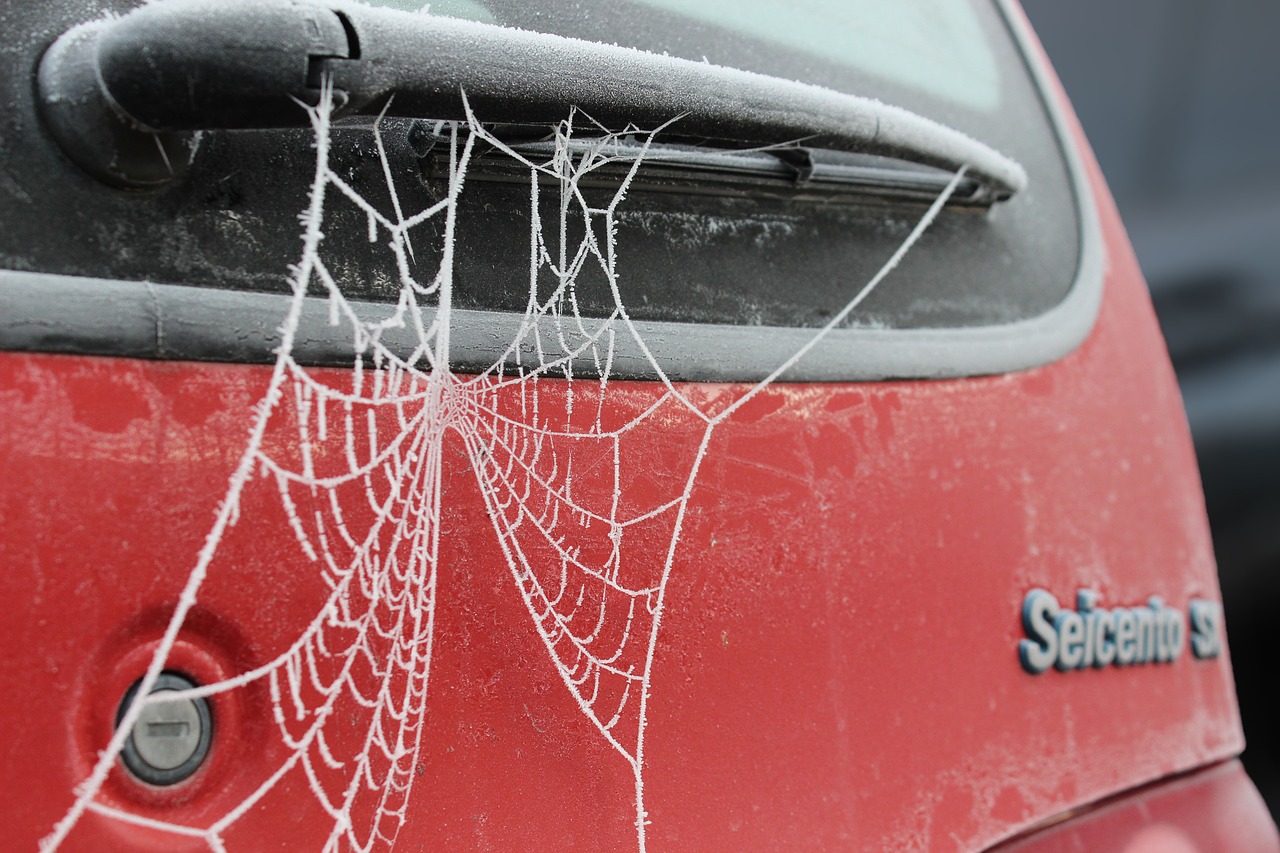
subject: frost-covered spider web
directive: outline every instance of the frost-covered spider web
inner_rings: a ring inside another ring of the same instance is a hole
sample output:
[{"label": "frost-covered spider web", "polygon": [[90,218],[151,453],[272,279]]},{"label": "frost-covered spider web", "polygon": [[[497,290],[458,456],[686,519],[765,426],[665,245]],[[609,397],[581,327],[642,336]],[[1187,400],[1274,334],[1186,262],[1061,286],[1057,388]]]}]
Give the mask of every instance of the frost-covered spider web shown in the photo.
[{"label": "frost-covered spider web", "polygon": [[[434,630],[442,500],[442,444],[447,433],[459,437],[514,584],[553,666],[589,725],[612,747],[634,776],[637,844],[645,849],[644,755],[646,711],[664,600],[687,506],[714,429],[839,325],[903,258],[940,211],[965,170],[961,170],[877,274],[851,291],[846,307],[767,378],[709,411],[670,380],[629,317],[616,264],[615,215],[657,132],[624,131],[642,144],[606,205],[591,204],[579,187],[585,176],[618,160],[618,137],[573,114],[557,130],[553,154],[540,160],[506,146],[475,119],[442,127],[450,165],[445,196],[423,210],[403,211],[377,122],[370,129],[393,213],[385,214],[331,167],[330,109],[327,99],[311,110],[317,165],[303,224],[302,256],[291,272],[292,295],[267,393],[254,411],[249,440],[158,650],[113,739],[42,847],[55,850],[86,812],[227,848],[229,831],[291,778],[333,821],[325,850],[391,848],[404,821],[421,749]],[[303,566],[323,588],[313,620],[272,660],[226,680],[187,691],[146,695],[163,669],[228,535],[239,524],[242,499],[249,487],[274,490],[282,519],[293,531]],[[282,756],[277,766],[208,824],[184,825],[127,809],[103,796],[103,785],[145,705],[256,687],[269,700]],[[490,368],[464,375],[449,368],[457,205],[477,146],[488,146],[528,170],[530,222],[528,303],[519,330]],[[371,321],[346,298],[322,229],[336,205],[352,206],[367,219],[367,239],[386,246],[401,280],[398,303]],[[665,494],[631,494],[647,443],[675,417],[703,430],[683,478]],[[350,334],[352,359],[349,371],[314,370],[294,360],[294,343],[309,292],[327,295],[330,324]],[[623,339],[645,355],[662,390],[640,411],[615,404],[610,385],[614,354]],[[578,309],[577,286],[587,272],[606,283],[614,303],[608,317],[587,318]],[[422,274],[413,246],[431,238],[427,222],[438,236],[438,267]],[[560,221],[542,222],[543,193],[559,193]],[[411,347],[384,342],[391,330],[411,332]]]}]

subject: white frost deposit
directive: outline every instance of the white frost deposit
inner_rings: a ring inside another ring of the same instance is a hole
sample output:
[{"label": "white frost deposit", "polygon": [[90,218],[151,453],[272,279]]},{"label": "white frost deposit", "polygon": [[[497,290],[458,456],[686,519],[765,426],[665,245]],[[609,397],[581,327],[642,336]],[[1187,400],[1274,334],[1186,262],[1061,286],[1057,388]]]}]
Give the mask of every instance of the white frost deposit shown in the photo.
[{"label": "white frost deposit", "polygon": [[[634,776],[636,845],[646,849],[645,770],[646,712],[666,592],[687,506],[714,430],[845,320],[910,250],[944,205],[963,173],[962,168],[873,279],[852,285],[845,308],[766,378],[714,413],[705,412],[666,376],[629,317],[616,274],[615,220],[643,153],[606,207],[591,207],[577,189],[578,180],[608,159],[605,148],[568,144],[574,132],[571,118],[560,126],[555,154],[537,163],[505,146],[472,116],[452,128],[449,192],[431,208],[385,214],[330,168],[330,107],[312,109],[317,168],[303,222],[302,255],[291,271],[293,298],[281,326],[282,341],[265,396],[252,412],[248,442],[137,696],[88,777],[68,795],[69,809],[41,844],[56,850],[86,811],[207,843],[212,850],[226,850],[229,830],[289,776],[299,777],[332,823],[326,849],[390,849],[404,821],[420,753],[438,746],[422,739],[432,651],[441,516],[442,442],[449,431],[461,438],[513,582],[554,667],[589,727],[610,745]],[[269,701],[285,759],[208,825],[181,825],[126,811],[101,796],[105,781],[144,705],[162,700],[147,696],[200,597],[222,543],[232,529],[257,523],[238,514],[249,483],[273,488],[306,562],[328,591],[313,620],[276,658],[223,682],[161,695],[168,700],[256,687]],[[449,365],[455,216],[474,148],[483,140],[529,171],[529,298],[524,321],[504,356],[479,374],[456,374]],[[341,268],[323,234],[327,209],[352,204],[367,216],[369,240],[386,245],[402,278],[398,304],[384,322],[362,320],[329,270]],[[706,427],[681,489],[639,510],[623,493],[627,464],[643,464],[643,453],[624,457],[618,448],[632,430],[673,413]],[[307,292],[327,292],[331,326],[350,332],[353,360],[342,384],[294,361],[292,351]],[[624,416],[610,408],[611,357],[620,338],[633,340],[660,381],[652,408]],[[613,313],[603,320],[580,317],[574,295],[577,276],[587,268],[606,279],[614,299]],[[419,279],[412,246],[441,239],[439,269]],[[648,543],[660,520],[664,545],[637,561],[628,536],[643,527]],[[539,221],[539,193],[560,191],[560,223]],[[376,122],[371,131],[388,186],[373,189],[398,199]],[[387,347],[380,338],[390,328],[411,330],[417,348]],[[564,245],[570,217],[587,224],[579,245]],[[571,364],[593,361],[597,378],[571,378]],[[539,296],[539,278],[557,283],[551,296]],[[595,479],[590,488],[575,486],[585,467]]]}]

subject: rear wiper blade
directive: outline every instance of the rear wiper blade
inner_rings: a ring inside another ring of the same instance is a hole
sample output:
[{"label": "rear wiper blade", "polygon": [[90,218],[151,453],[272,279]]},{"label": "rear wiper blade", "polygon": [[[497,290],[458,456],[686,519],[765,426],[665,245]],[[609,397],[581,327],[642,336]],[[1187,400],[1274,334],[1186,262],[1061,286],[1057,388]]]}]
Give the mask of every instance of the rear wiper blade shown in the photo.
[{"label": "rear wiper blade", "polygon": [[[571,155],[601,157],[619,165],[623,173],[634,160],[642,160],[650,172],[673,178],[683,174],[690,180],[706,182],[719,178],[828,194],[849,191],[930,200],[952,184],[953,172],[887,157],[790,146],[745,150],[734,150],[674,143],[658,143],[624,136],[606,139],[581,136],[567,139],[514,143],[509,146],[522,155],[548,160],[562,147]],[[949,202],[964,204],[990,203],[989,189],[977,180],[966,175],[953,187]],[[446,158],[447,146],[440,144],[441,156]]]},{"label": "rear wiper blade", "polygon": [[965,134],[901,108],[807,84],[615,46],[437,16],[348,4],[282,0],[158,0],[120,17],[84,23],[63,34],[44,55],[37,75],[41,112],[58,142],[78,165],[116,186],[139,188],[164,185],[178,175],[194,155],[198,130],[306,127],[310,120],[297,103],[318,104],[326,79],[332,83],[333,117],[383,114],[461,122],[469,109],[483,120],[507,124],[556,125],[574,107],[610,129],[670,127],[676,137],[731,148],[802,144],[805,149],[859,152],[954,171],[964,166],[977,187],[969,202],[987,204],[1010,197],[1026,185],[1026,174],[1016,162]]}]

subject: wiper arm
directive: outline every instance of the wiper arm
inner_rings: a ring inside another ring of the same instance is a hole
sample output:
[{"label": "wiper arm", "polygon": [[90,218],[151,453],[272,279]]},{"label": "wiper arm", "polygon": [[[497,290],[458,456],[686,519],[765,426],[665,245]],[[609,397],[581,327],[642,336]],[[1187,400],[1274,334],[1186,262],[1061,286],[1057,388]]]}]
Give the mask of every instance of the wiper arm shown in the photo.
[{"label": "wiper arm", "polygon": [[965,166],[980,189],[970,201],[989,203],[1007,198],[1025,186],[1026,174],[1016,162],[964,134],[906,110],[873,100],[758,74],[608,45],[449,18],[348,4],[279,0],[160,0],[117,18],[86,23],[63,34],[46,53],[37,76],[42,112],[55,137],[74,161],[103,180],[125,187],[161,186],[178,174],[194,154],[197,130],[300,127],[309,123],[296,101],[316,105],[324,78],[332,79],[335,116],[380,114],[447,120],[464,120],[467,103],[481,119],[504,123],[555,125],[575,106],[607,128],[655,128],[678,117],[671,131],[680,138],[742,148],[801,142],[806,148],[868,153],[951,170]]}]

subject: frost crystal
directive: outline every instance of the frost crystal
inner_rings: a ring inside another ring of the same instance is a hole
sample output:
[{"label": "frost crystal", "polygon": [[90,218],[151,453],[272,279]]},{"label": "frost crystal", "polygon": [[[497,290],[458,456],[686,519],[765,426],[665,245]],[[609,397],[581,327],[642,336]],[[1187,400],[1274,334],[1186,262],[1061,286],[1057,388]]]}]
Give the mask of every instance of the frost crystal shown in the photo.
[{"label": "frost crystal", "polygon": [[[41,848],[55,850],[87,809],[126,822],[205,841],[212,850],[226,850],[226,832],[293,773],[306,779],[306,788],[333,821],[326,849],[389,849],[404,821],[420,752],[432,649],[441,516],[442,442],[448,432],[460,437],[516,589],[554,667],[588,724],[613,748],[634,774],[637,844],[645,849],[644,762],[646,707],[668,580],[690,497],[715,427],[782,375],[831,329],[839,325],[901,260],[943,207],[963,169],[884,266],[811,341],[762,381],[709,412],[666,375],[631,322],[620,290],[615,257],[615,217],[656,133],[626,132],[647,141],[606,207],[592,207],[579,189],[579,180],[611,159],[617,137],[597,132],[597,147],[575,140],[572,114],[558,129],[554,156],[537,162],[502,143],[471,115],[465,125],[446,126],[451,165],[446,198],[425,209],[404,214],[376,122],[371,130],[395,213],[388,217],[330,168],[330,113],[325,101],[311,112],[317,155],[299,262],[291,269],[292,298],[267,393],[255,410],[248,442],[147,674],[112,741]],[[275,659],[225,681],[149,697],[229,530],[254,523],[240,514],[242,497],[252,482],[272,488],[302,553],[327,590],[312,622]],[[129,812],[100,796],[103,784],[144,704],[241,689],[264,684],[285,759],[212,824],[188,827]],[[528,170],[530,219],[529,298],[523,323],[504,354],[487,369],[467,376],[449,369],[455,220],[471,157],[479,143],[492,146]],[[365,215],[370,242],[384,241],[400,275],[399,300],[383,321],[363,320],[343,294],[321,232],[327,208],[352,204]],[[627,492],[629,465],[637,465],[661,424],[675,418],[699,425],[703,436],[681,485],[645,506]],[[318,288],[328,295],[331,324],[350,331],[353,356],[349,371],[315,370],[295,362],[292,353],[305,298]],[[664,391],[642,412],[611,405],[610,372],[619,336],[628,337],[647,357]],[[615,304],[607,318],[584,318],[574,297],[579,278],[588,267],[606,280]],[[417,278],[411,238],[429,220],[441,235],[439,268],[430,280]],[[542,223],[538,213],[545,183],[560,186],[560,222]],[[417,348],[384,346],[384,331],[411,329]],[[569,245],[570,219],[584,226],[578,246]],[[540,294],[539,279],[555,282],[550,295]],[[590,378],[574,378],[580,364],[590,364]]]}]

